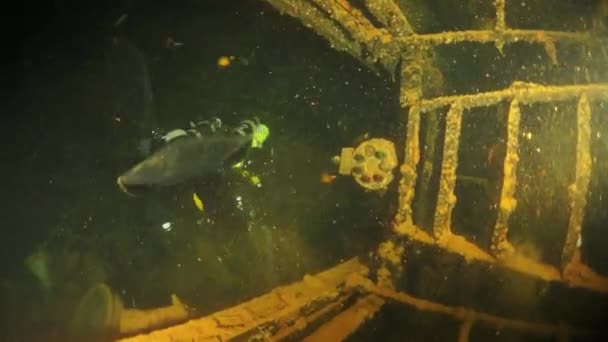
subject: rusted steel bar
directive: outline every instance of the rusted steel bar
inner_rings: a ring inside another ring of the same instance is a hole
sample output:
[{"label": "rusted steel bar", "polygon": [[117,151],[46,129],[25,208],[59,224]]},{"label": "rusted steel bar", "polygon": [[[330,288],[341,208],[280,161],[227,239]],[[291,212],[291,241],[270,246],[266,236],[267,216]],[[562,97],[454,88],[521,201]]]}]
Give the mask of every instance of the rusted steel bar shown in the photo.
[{"label": "rusted steel bar", "polygon": [[294,333],[307,327],[315,319],[319,317],[316,313],[335,304],[344,305],[346,300],[355,294],[353,290],[344,286],[349,275],[356,273],[366,274],[368,270],[356,257],[348,261],[313,276],[306,275],[302,281],[276,288],[268,293],[236,306],[196,319],[177,325],[148,333],[122,339],[120,341],[134,342],[141,341],[223,341],[261,334],[269,334],[270,338],[274,332],[286,333],[281,329],[297,325],[297,329],[288,330]]},{"label": "rusted steel bar", "polygon": [[[413,225],[413,217],[412,204],[415,194],[417,175],[417,168],[420,158],[420,139],[419,135],[420,125],[420,108],[418,103],[421,95],[422,80],[420,58],[405,58],[402,62],[400,76],[400,103],[403,111],[408,110],[403,162],[400,168],[401,177],[398,189],[398,208],[393,225],[393,229],[401,224]],[[405,249],[402,241],[394,239],[395,235],[379,245],[376,253],[382,260],[381,265],[377,272],[377,283],[385,287],[392,287],[395,280],[401,276],[402,268],[402,257]]]},{"label": "rusted steel bar", "polygon": [[443,107],[448,106],[457,101],[459,102],[463,109],[468,109],[476,107],[482,107],[495,105],[505,100],[517,99],[520,104],[555,102],[571,100],[579,97],[584,93],[590,101],[598,99],[608,100],[608,83],[600,83],[584,85],[552,86],[545,86],[533,83],[515,82],[509,88],[476,94],[447,96],[430,99],[421,100],[421,112],[426,112]]},{"label": "rusted steel bar", "polygon": [[391,76],[402,55],[416,51],[422,52],[430,46],[461,43],[462,42],[494,43],[501,52],[504,44],[519,42],[538,43],[543,44],[551,60],[556,63],[555,41],[584,43],[591,42],[605,43],[602,39],[593,36],[587,32],[574,32],[510,29],[506,26],[504,10],[505,0],[495,0],[496,22],[494,30],[471,30],[425,34],[415,34],[401,8],[390,0],[365,0],[365,5],[369,12],[386,28],[376,28],[366,16],[346,0],[265,0],[280,11],[300,20],[305,26],[309,27],[328,40],[334,49],[348,53],[374,71],[379,63]]},{"label": "rusted steel bar", "polygon": [[468,342],[469,340],[470,332],[473,325],[475,321],[474,320],[473,315],[466,315],[469,317],[464,318],[459,328],[458,341],[459,342]]},{"label": "rusted steel bar", "polygon": [[490,43],[503,42],[507,44],[518,42],[539,43],[543,44],[547,41],[558,41],[584,43],[592,40],[592,36],[587,32],[574,32],[535,30],[505,29],[504,31],[486,30],[471,30],[455,31],[426,34],[415,34],[403,37],[397,39],[400,44],[408,46],[426,46],[458,44],[463,42]]},{"label": "rusted steel bar", "polygon": [[386,29],[380,28],[376,28],[366,16],[358,9],[354,7],[346,0],[309,0],[325,11],[330,18],[343,28],[353,40],[365,48],[365,54],[360,54],[358,58],[370,66],[379,63],[392,75],[399,60],[400,52],[392,36]]},{"label": "rusted steel bar", "polygon": [[496,15],[495,30],[499,32],[503,32],[507,28],[505,18],[505,0],[495,0],[494,4],[495,6],[496,11]]},{"label": "rusted steel bar", "polygon": [[458,152],[461,129],[461,125],[463,109],[459,102],[454,102],[447,113],[443,155],[441,170],[439,190],[435,212],[433,226],[433,233],[435,238],[440,241],[449,237],[450,233],[452,211],[456,203],[456,197],[454,191],[456,180],[456,171],[458,163]]},{"label": "rusted steel bar", "polygon": [[591,172],[590,136],[591,127],[590,129],[591,113],[590,104],[586,94],[582,94],[578,102],[577,111],[577,154],[575,176],[574,182],[569,186],[570,208],[570,213],[567,234],[562,254],[562,265],[563,267],[571,261],[575,251],[582,244],[581,233],[581,228],[587,203],[587,198],[588,188]]},{"label": "rusted steel bar", "polygon": [[374,314],[380,310],[385,302],[385,300],[373,294],[362,297],[357,302],[336,316],[331,320],[321,326],[311,334],[301,341],[305,342],[344,341],[361,326],[366,321],[374,316]]},{"label": "rusted steel bar", "polygon": [[412,203],[415,193],[417,174],[417,168],[420,158],[420,143],[419,139],[420,119],[420,109],[418,105],[410,106],[407,122],[407,133],[405,145],[405,152],[404,161],[400,168],[401,176],[399,184],[399,208],[396,217],[396,222],[404,222],[413,223]]},{"label": "rusted steel bar", "polygon": [[[608,293],[608,277],[602,276],[598,274],[580,261],[580,253],[576,249],[573,260],[566,267],[562,275],[559,270],[555,267],[515,253],[506,258],[499,261],[491,255],[473,243],[458,235],[452,234],[446,242],[442,243],[440,247],[447,251],[460,255],[468,261],[476,260],[494,264],[499,263],[503,267],[547,281],[555,281],[564,282],[567,286],[585,288],[604,293]],[[393,231],[400,235],[405,236],[412,240],[431,245],[437,245],[437,241],[429,234],[415,225],[399,224],[394,227]]]},{"label": "rusted steel bar", "polygon": [[394,0],[365,0],[365,5],[371,14],[388,29],[391,34],[396,37],[400,37],[413,34],[414,32],[406,16],[400,7],[396,4]]},{"label": "rusted steel bar", "polygon": [[412,55],[412,57],[407,57],[403,59],[400,75],[400,104],[402,108],[404,108],[418,104],[422,97],[422,69],[423,59]]},{"label": "rusted steel bar", "polygon": [[511,329],[522,332],[541,335],[564,336],[590,336],[595,332],[582,329],[579,329],[562,324],[554,324],[531,322],[511,319],[473,310],[465,307],[451,306],[416,297],[404,292],[400,292],[387,288],[381,288],[368,279],[360,276],[353,275],[347,282],[347,286],[357,287],[383,298],[414,307],[419,310],[438,313],[450,316],[460,321],[465,321],[469,320],[481,323],[499,329]]},{"label": "rusted steel bar", "polygon": [[375,27],[367,17],[356,8],[351,6],[347,0],[265,0],[280,11],[300,20],[303,24],[327,39],[332,47],[339,51],[347,52],[371,69],[376,71],[378,63],[392,75],[400,58],[399,47],[391,34],[385,29]]},{"label": "rusted steel bar", "polygon": [[318,34],[328,40],[330,44],[334,49],[348,53],[360,61],[365,62],[361,59],[362,49],[360,43],[348,37],[338,23],[330,18],[317,7],[305,0],[265,0],[269,3],[283,14],[286,14],[301,21],[305,26],[310,28]]},{"label": "rusted steel bar", "polygon": [[279,330],[275,332],[275,326],[274,322],[260,326],[258,329],[262,331],[262,334],[257,334],[248,339],[249,341],[266,340],[276,341],[293,340],[297,340],[313,329],[315,329],[310,326],[316,323],[324,322],[342,313],[345,307],[349,305],[349,301],[353,298],[345,296],[341,296],[339,300],[324,304],[318,310],[301,317],[297,323],[293,325],[293,321],[289,322],[281,323]]},{"label": "rusted steel bar", "polygon": [[496,39],[495,44],[500,53],[502,54],[503,49],[505,42],[503,37],[504,33],[507,28],[505,20],[505,0],[495,0],[494,4],[496,11],[495,25],[494,29],[498,34]]},{"label": "rusted steel bar", "polygon": [[330,18],[343,28],[350,36],[354,40],[361,43],[364,43],[384,35],[388,40],[391,36],[376,28],[358,9],[351,7],[347,0],[309,0],[319,8],[326,12],[328,17]]},{"label": "rusted steel bar", "polygon": [[601,276],[588,266],[582,262],[580,250],[577,247],[574,251],[572,258],[566,265],[563,270],[563,279],[569,286],[590,288],[590,289],[603,292],[608,294],[608,277]]},{"label": "rusted steel bar", "polygon": [[513,252],[513,248],[507,239],[509,217],[515,209],[517,202],[515,198],[515,194],[517,179],[516,175],[517,165],[519,158],[518,154],[519,142],[518,140],[520,128],[520,111],[518,99],[511,100],[511,102],[508,114],[507,123],[507,142],[506,153],[503,168],[503,175],[501,195],[499,201],[499,208],[497,220],[493,233],[492,240],[491,249],[494,255],[500,258]]}]

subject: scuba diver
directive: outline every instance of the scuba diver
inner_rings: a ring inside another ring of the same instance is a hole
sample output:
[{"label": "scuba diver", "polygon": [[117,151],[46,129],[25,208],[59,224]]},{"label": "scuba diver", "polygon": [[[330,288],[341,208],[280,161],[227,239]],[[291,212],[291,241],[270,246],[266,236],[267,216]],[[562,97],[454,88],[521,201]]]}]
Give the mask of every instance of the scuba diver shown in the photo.
[{"label": "scuba diver", "polygon": [[257,120],[245,120],[239,126],[231,128],[223,126],[219,117],[211,120],[190,123],[190,129],[174,129],[163,135],[156,133],[156,140],[162,144],[156,151],[117,178],[117,183],[121,190],[130,195],[134,195],[142,190],[167,187],[183,183],[196,178],[208,176],[220,173],[228,168],[238,166],[245,156],[250,148],[260,148],[269,135],[269,128]]}]

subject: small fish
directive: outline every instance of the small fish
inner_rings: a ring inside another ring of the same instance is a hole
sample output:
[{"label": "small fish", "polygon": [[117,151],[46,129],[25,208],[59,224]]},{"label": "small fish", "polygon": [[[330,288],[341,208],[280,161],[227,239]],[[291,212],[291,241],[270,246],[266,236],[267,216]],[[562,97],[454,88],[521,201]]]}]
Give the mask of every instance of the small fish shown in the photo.
[{"label": "small fish", "polygon": [[251,59],[254,55],[254,53],[252,53],[249,57],[239,56],[220,56],[217,61],[217,66],[220,68],[225,68],[235,63],[245,66],[247,66],[251,63]]},{"label": "small fish", "polygon": [[218,67],[223,68],[230,66],[230,65],[235,58],[234,56],[220,56],[217,61],[217,63]]},{"label": "small fish", "polygon": [[212,136],[200,137],[188,135],[174,139],[169,142],[142,161],[118,177],[117,182],[121,190],[128,194],[132,195],[149,189],[167,187],[187,182],[197,178],[203,178],[220,173],[242,159],[250,147],[252,139],[252,135],[225,135],[217,134]]},{"label": "small fish", "polygon": [[184,43],[176,41],[172,37],[168,37],[165,42],[165,48],[171,49],[174,48],[178,48],[184,45]]},{"label": "small fish", "polygon": [[205,210],[205,207],[203,202],[195,191],[193,194],[192,198],[195,205],[198,210],[202,212]]},{"label": "small fish", "polygon": [[338,177],[334,174],[331,174],[327,172],[322,172],[320,176],[320,182],[324,184],[330,184]]}]

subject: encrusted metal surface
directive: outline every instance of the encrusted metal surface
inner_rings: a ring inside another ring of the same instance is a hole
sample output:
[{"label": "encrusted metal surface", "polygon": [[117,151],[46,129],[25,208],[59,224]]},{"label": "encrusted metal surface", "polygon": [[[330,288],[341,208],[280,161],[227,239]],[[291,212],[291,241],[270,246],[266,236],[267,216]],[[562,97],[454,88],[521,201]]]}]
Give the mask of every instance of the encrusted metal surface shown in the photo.
[{"label": "encrusted metal surface", "polygon": [[513,248],[507,238],[509,218],[515,209],[517,202],[515,198],[517,161],[519,161],[518,151],[519,147],[520,115],[519,100],[513,99],[510,104],[507,121],[507,146],[503,169],[502,191],[499,202],[499,210],[496,224],[493,232],[491,249],[494,254],[500,258],[513,252]]},{"label": "encrusted metal surface", "polygon": [[302,281],[289,285],[276,288],[269,293],[228,309],[178,325],[119,340],[124,342],[152,341],[224,341],[236,338],[253,339],[262,339],[275,335],[285,337],[292,337],[298,333],[306,330],[309,324],[316,319],[325,317],[318,312],[325,312],[327,307],[333,306],[337,309],[341,309],[344,304],[355,292],[351,289],[343,286],[350,274],[357,273],[366,274],[367,268],[355,258],[313,276],[307,274]]},{"label": "encrusted metal surface", "polygon": [[435,212],[433,228],[433,233],[436,240],[443,241],[449,239],[450,233],[452,212],[457,200],[454,191],[456,183],[456,170],[458,163],[458,152],[461,129],[461,125],[463,110],[459,102],[454,102],[451,106],[447,114],[446,123],[446,133],[445,137],[439,189],[438,197]]}]

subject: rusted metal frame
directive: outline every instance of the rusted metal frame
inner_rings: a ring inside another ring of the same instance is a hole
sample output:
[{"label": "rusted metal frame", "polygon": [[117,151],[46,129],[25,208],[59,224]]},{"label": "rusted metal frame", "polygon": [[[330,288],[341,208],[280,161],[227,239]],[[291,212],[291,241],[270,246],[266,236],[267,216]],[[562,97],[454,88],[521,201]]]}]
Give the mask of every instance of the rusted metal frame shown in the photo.
[{"label": "rusted metal frame", "polygon": [[374,39],[390,39],[388,33],[383,32],[375,27],[358,9],[354,8],[345,0],[309,0],[325,12],[331,19],[335,21],[356,41],[365,44]]},{"label": "rusted metal frame", "polygon": [[516,98],[520,104],[555,102],[571,100],[580,97],[584,92],[589,100],[608,100],[608,83],[600,83],[584,85],[552,86],[549,85],[545,86],[533,83],[515,82],[509,88],[476,94],[447,96],[430,99],[425,99],[421,101],[421,112],[423,113],[443,107],[448,106],[457,101],[465,109],[490,106],[495,105],[503,101]]},{"label": "rusted metal frame", "polygon": [[463,108],[457,100],[451,106],[447,114],[446,121],[443,156],[441,168],[439,191],[437,201],[434,217],[433,228],[433,236],[439,241],[445,241],[450,238],[451,233],[450,229],[452,212],[457,200],[454,192],[456,181],[456,171],[458,163],[458,150],[461,131],[461,124],[463,112]]},{"label": "rusted metal frame", "polygon": [[[416,56],[404,55],[401,62],[400,83],[400,104],[404,111],[409,107],[406,125],[406,133],[403,162],[400,168],[401,177],[399,181],[398,192],[398,208],[393,225],[394,228],[404,224],[413,226],[413,219],[412,204],[415,193],[417,174],[417,168],[420,158],[420,141],[419,137],[420,121],[420,108],[418,103],[421,97],[422,78],[421,73],[421,60]],[[402,241],[395,240],[396,235],[379,245],[377,253],[382,259],[382,263],[377,273],[377,283],[385,287],[393,287],[393,281],[401,276],[402,266],[401,260],[405,250]]]},{"label": "rusted metal frame", "polygon": [[518,140],[520,128],[520,111],[518,99],[513,99],[510,104],[507,120],[507,140],[506,153],[503,168],[503,175],[501,195],[499,201],[499,208],[497,220],[494,229],[492,238],[491,249],[494,255],[500,258],[513,252],[513,248],[507,239],[509,217],[515,209],[517,202],[515,198],[515,193],[517,181],[516,172],[519,158],[518,154],[519,142]]},{"label": "rusted metal frame", "polygon": [[369,294],[359,299],[352,305],[333,318],[328,322],[324,324],[308,336],[301,341],[306,342],[310,342],[341,341],[345,340],[361,326],[364,322],[373,317],[375,313],[379,311],[385,303],[384,299],[372,294]]},{"label": "rusted metal frame", "polygon": [[319,307],[318,310],[311,312],[306,312],[294,322],[292,316],[282,321],[268,323],[259,327],[260,332],[253,334],[249,340],[267,340],[278,341],[299,339],[311,331],[314,333],[314,325],[332,319],[343,312],[345,307],[354,295],[353,293],[341,296],[336,300]]},{"label": "rusted metal frame", "polygon": [[562,254],[562,266],[565,267],[572,259],[576,251],[582,244],[581,231],[587,200],[588,188],[591,172],[591,165],[590,142],[591,130],[590,126],[591,116],[591,110],[589,100],[586,94],[583,93],[578,101],[577,112],[577,154],[575,176],[574,182],[569,186],[570,212],[567,234]]},{"label": "rusted metal frame", "polygon": [[[505,29],[504,31],[486,30],[473,30],[453,31],[425,34],[415,34],[403,37],[395,38],[401,45],[412,46],[445,45],[467,42],[484,43],[500,43],[507,44],[519,42],[536,43],[545,43],[548,41],[555,41],[584,43],[592,41],[591,33],[585,32],[572,32],[541,30]],[[601,40],[599,37],[593,39]]]},{"label": "rusted metal frame", "polygon": [[[515,82],[512,86],[506,89],[478,94],[440,97],[431,99],[424,99],[419,102],[421,113],[438,109],[456,102],[464,109],[495,105],[503,101],[518,99],[512,103],[510,111],[514,113],[516,104],[542,103],[564,101],[585,97],[587,102],[594,100],[608,100],[608,84],[599,84],[564,86],[543,86],[535,84],[519,82]],[[608,293],[608,277],[600,276],[580,261],[580,254],[576,248],[574,255],[571,261],[564,270],[562,275],[558,269],[552,266],[535,261],[516,254],[500,260],[501,266],[548,281],[561,281],[571,286],[586,288],[596,291]],[[446,250],[461,255],[468,260],[478,260],[490,263],[498,263],[495,258],[479,247],[460,236],[452,234],[448,242],[440,246]],[[396,221],[393,229],[395,233],[426,244],[437,244],[436,239],[411,222],[406,220],[403,214]],[[511,114],[511,135],[514,139],[516,134],[514,120]],[[400,207],[402,211],[405,207],[406,201],[400,200]],[[508,163],[514,163],[515,159],[511,156]],[[405,193],[405,185],[401,184],[403,188],[400,193]]]},{"label": "rusted metal frame", "polygon": [[376,71],[378,63],[392,75],[399,59],[399,47],[395,43],[391,34],[385,29],[377,28],[357,9],[351,6],[347,0],[265,0],[278,10],[300,20],[304,25],[310,28],[328,40],[333,48],[339,51],[347,52],[371,69]]},{"label": "rusted metal frame", "polygon": [[[275,332],[298,323],[303,330],[314,319],[317,312],[338,303],[344,303],[345,299],[356,294],[352,288],[345,286],[348,277],[354,273],[367,274],[368,270],[356,257],[314,276],[306,275],[302,281],[276,288],[268,293],[236,306],[199,318],[177,325],[147,333],[125,338],[119,341],[137,342],[142,341],[211,340],[224,341],[243,336],[250,336]],[[305,318],[310,315],[311,321]]]},{"label": "rusted metal frame", "polygon": [[552,324],[535,322],[531,322],[507,318],[474,310],[466,307],[452,306],[447,305],[416,297],[404,292],[397,291],[393,289],[380,287],[376,285],[368,279],[357,275],[354,275],[349,278],[348,285],[376,295],[383,298],[414,307],[418,310],[437,313],[444,314],[471,325],[478,322],[498,329],[511,329],[525,333],[541,335],[566,336],[592,336],[596,332],[583,329],[576,328],[563,324]]},{"label": "rusted metal frame", "polygon": [[416,182],[417,178],[417,168],[420,158],[420,141],[419,137],[420,121],[420,109],[419,105],[412,105],[408,113],[404,160],[400,168],[401,178],[399,182],[399,207],[396,219],[396,223],[404,223],[413,224],[412,202],[415,195]]},{"label": "rusted metal frame", "polygon": [[310,28],[318,34],[327,39],[332,47],[337,50],[345,52],[357,59],[364,62],[361,58],[363,48],[360,43],[347,36],[346,32],[340,27],[339,23],[331,19],[316,6],[305,0],[265,0],[283,14],[285,13],[292,17],[301,21],[305,26]]},{"label": "rusted metal frame", "polygon": [[419,105],[415,105],[409,108],[408,114],[404,161],[400,168],[401,178],[399,184],[399,208],[396,220],[398,222],[404,222],[413,223],[412,210],[412,203],[415,193],[415,188],[417,176],[417,168],[420,158],[420,143],[419,139],[420,119],[420,109]]},{"label": "rusted metal frame", "polygon": [[473,315],[467,315],[467,317],[463,319],[462,323],[460,324],[458,336],[458,342],[468,342],[469,340],[470,333],[471,329],[472,328],[475,321],[474,322],[474,317],[471,316]]},{"label": "rusted metal frame", "polygon": [[400,37],[413,34],[414,32],[406,16],[398,5],[392,0],[365,0],[365,6],[374,17],[387,28],[394,37]]},{"label": "rusted metal frame", "polygon": [[502,53],[505,42],[504,38],[504,33],[507,29],[505,18],[505,0],[495,0],[494,3],[496,11],[495,25],[494,29],[498,37],[495,42],[495,45],[500,52]]},{"label": "rusted metal frame", "polygon": [[507,28],[507,27],[505,19],[505,0],[495,0],[494,3],[496,11],[495,26],[495,31],[500,32],[504,32]]},{"label": "rusted metal frame", "polygon": [[[608,277],[602,276],[598,274],[580,261],[580,253],[576,250],[572,261],[566,265],[562,275],[558,269],[551,265],[541,263],[537,261],[515,253],[499,261],[490,254],[475,244],[456,234],[452,234],[447,242],[440,245],[440,247],[448,252],[455,253],[462,256],[465,260],[470,261],[476,260],[493,264],[500,264],[500,266],[546,281],[564,282],[567,286],[584,288],[603,293],[608,293]],[[431,245],[437,245],[436,239],[416,225],[403,223],[394,225],[393,230],[396,234],[407,237],[412,240]]]},{"label": "rusted metal frame", "polygon": [[348,0],[308,0],[313,2],[325,11],[329,17],[336,21],[353,39],[360,44],[362,48],[362,52],[359,58],[363,60],[370,66],[379,63],[392,75],[399,59],[400,54],[397,46],[393,40],[393,36],[385,29],[375,27],[367,17],[356,8],[351,6]]}]

